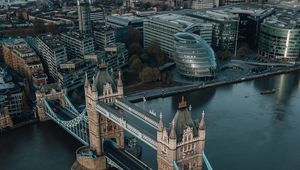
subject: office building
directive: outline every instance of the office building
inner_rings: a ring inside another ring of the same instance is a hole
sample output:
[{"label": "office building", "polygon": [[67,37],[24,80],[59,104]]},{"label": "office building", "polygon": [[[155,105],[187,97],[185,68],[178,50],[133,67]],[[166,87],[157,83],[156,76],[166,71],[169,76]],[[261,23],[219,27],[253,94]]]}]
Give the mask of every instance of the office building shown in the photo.
[{"label": "office building", "polygon": [[238,31],[239,29],[238,36],[238,42],[243,43],[247,43],[252,50],[257,49],[260,26],[264,19],[270,16],[275,13],[275,12],[274,8],[266,8],[260,5],[254,4],[238,4],[240,5],[236,5],[225,7],[223,7],[222,10],[227,13],[231,13],[239,16],[239,22],[238,27],[239,25]]},{"label": "office building", "polygon": [[238,32],[239,16],[223,10],[221,9],[217,9],[219,10],[214,10],[198,11],[191,14],[188,14],[189,16],[202,19],[212,24],[213,26],[212,43],[211,45],[215,51],[225,51],[227,50],[233,53],[235,53],[237,48]]},{"label": "office building", "polygon": [[144,24],[144,47],[147,47],[150,42],[154,41],[159,45],[161,49],[169,58],[173,58],[174,46],[174,34],[181,32],[187,32],[194,33],[201,36],[210,46],[212,39],[212,24],[200,19],[195,18],[181,15],[173,14],[164,14],[152,16],[147,19],[145,19]]},{"label": "office building", "polygon": [[286,62],[293,63],[299,58],[300,44],[300,15],[296,15],[284,13],[279,14],[281,15],[275,15],[264,20],[261,26],[260,32],[259,43],[258,55],[262,57],[268,58],[273,60]]},{"label": "office building", "polygon": [[200,9],[209,8],[213,8],[214,6],[214,0],[193,0],[192,3],[192,7],[190,8],[195,9]]},{"label": "office building", "polygon": [[93,33],[94,31],[94,35],[95,47],[97,49],[103,50],[108,46],[116,43],[115,35],[115,31],[111,26],[107,26],[103,25],[101,26],[97,26],[95,27]]},{"label": "office building", "polygon": [[115,15],[107,16],[107,25],[112,26],[112,28],[114,28],[116,33],[115,38],[116,36],[116,42],[123,42],[123,39],[128,29],[128,27],[131,27],[139,31],[141,36],[143,36],[143,24],[144,18],[135,16],[131,14],[125,14],[121,15],[113,14]]},{"label": "office building", "polygon": [[81,34],[77,32],[66,32],[68,33],[64,33],[60,34],[60,39],[66,48],[67,54],[69,59],[76,58],[83,58],[84,56],[85,55],[94,52],[94,50],[95,50],[93,37],[90,36],[85,34]]},{"label": "office building", "polygon": [[70,91],[82,86],[84,84],[85,76],[86,72],[89,77],[90,81],[92,78],[92,76],[95,72],[95,68],[97,67],[97,63],[95,62],[90,62],[83,60],[85,59],[75,58],[77,59],[72,59],[68,61],[65,63],[60,64],[60,68],[58,71],[58,82],[62,88],[67,89],[67,91]]},{"label": "office building", "polygon": [[49,74],[53,79],[57,81],[58,79],[58,72],[59,66],[60,64],[65,62],[68,60],[65,46],[60,41],[57,36],[56,38],[50,34],[46,34],[48,35],[41,35],[37,37],[36,36],[37,41],[37,45],[38,53],[40,54],[44,64],[46,67]]},{"label": "office building", "polygon": [[80,33],[85,34],[87,33],[88,34],[92,32],[92,27],[90,17],[90,10],[89,3],[85,1],[87,0],[80,1],[82,0],[77,0],[78,13],[79,29]]},{"label": "office building", "polygon": [[126,48],[124,43],[117,43],[110,45],[105,48],[104,51],[94,51],[96,52],[85,56],[85,60],[90,60],[88,61],[94,62],[99,64],[104,62],[106,66],[106,68],[110,71],[120,70],[120,69],[128,64],[128,52]]},{"label": "office building", "polygon": [[105,23],[105,15],[103,9],[99,8],[91,8],[90,13],[89,11],[90,15],[90,21],[95,24],[100,23]]},{"label": "office building", "polygon": [[11,117],[10,118],[9,112],[7,107],[3,107],[1,108],[0,106],[0,132],[3,129],[11,127],[13,127],[13,123]]},{"label": "office building", "polygon": [[28,81],[29,82],[31,82],[33,73],[44,73],[44,68],[40,59],[37,55],[36,53],[28,44],[24,39],[16,39],[12,41],[4,44],[3,49],[4,60],[7,65],[21,75],[25,77]]},{"label": "office building", "polygon": [[220,4],[223,5],[233,5],[243,3],[250,3],[248,2],[252,3],[256,3],[261,4],[265,2],[267,2],[267,0],[220,0]]},{"label": "office building", "polygon": [[216,61],[215,57],[214,52],[204,39],[202,39],[199,35],[188,33],[175,33],[175,54],[174,59],[176,66],[178,72],[184,77],[195,79],[202,79],[204,80],[212,78],[216,75]]},{"label": "office building", "polygon": [[24,97],[22,88],[17,84],[12,81],[12,75],[8,74],[7,70],[2,66],[0,66],[0,108],[8,107],[7,108],[7,109],[11,117],[11,118],[20,117],[24,114],[22,105],[22,101],[25,100],[25,97]]}]

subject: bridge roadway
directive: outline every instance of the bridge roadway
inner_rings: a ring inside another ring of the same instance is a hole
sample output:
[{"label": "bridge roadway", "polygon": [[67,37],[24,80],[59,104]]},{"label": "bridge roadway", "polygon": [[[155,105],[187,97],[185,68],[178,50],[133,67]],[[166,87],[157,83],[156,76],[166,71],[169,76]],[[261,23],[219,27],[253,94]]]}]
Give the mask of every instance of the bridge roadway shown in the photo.
[{"label": "bridge roadway", "polygon": [[59,103],[59,102],[55,100],[50,100],[52,101],[47,101],[49,105],[52,109],[53,111],[53,109],[57,109],[56,113],[55,111],[54,111],[58,117],[62,120],[67,121],[69,121],[77,117],[75,116],[77,115],[75,115],[70,111],[67,109],[62,107]]},{"label": "bridge roadway", "polygon": [[157,129],[158,124],[159,120],[158,118],[150,113],[145,111],[134,104],[130,102],[125,99],[121,98],[117,99],[116,98],[115,105],[128,113],[129,113],[134,116],[135,116],[142,121],[146,123],[155,129]]},{"label": "bridge roadway", "polygon": [[150,168],[142,162],[129,154],[123,150],[121,150],[115,147],[115,143],[111,141],[105,141],[103,145],[104,147],[104,153],[106,157],[107,157],[114,162],[120,167],[125,170],[149,170],[152,168]]},{"label": "bridge roadway", "polygon": [[130,119],[126,119],[125,115],[122,114],[122,113],[108,105],[102,102],[98,102],[96,108],[97,111],[108,118],[115,123],[120,126],[133,135],[139,139],[144,142],[151,147],[156,150],[157,148],[157,143],[155,134],[150,133],[144,126],[137,126],[135,122]]}]

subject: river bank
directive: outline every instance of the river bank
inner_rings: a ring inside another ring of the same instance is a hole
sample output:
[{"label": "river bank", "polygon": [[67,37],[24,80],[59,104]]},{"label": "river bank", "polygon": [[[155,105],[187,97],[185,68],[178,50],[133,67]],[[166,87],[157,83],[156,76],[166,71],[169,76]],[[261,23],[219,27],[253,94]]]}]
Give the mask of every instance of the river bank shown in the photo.
[{"label": "river bank", "polygon": [[144,100],[144,96],[146,100],[149,99],[153,99],[161,97],[165,97],[170,96],[176,94],[193,91],[206,88],[216,87],[231,84],[237,83],[245,81],[248,81],[261,78],[275,75],[291,73],[292,72],[298,71],[300,70],[300,66],[298,65],[296,66],[282,69],[278,69],[273,71],[265,72],[258,74],[253,75],[249,75],[230,80],[226,80],[212,81],[204,83],[198,83],[187,85],[170,87],[154,89],[151,89],[140,92],[135,93],[126,95],[125,98],[130,101],[133,102],[138,102]]},{"label": "river bank", "polygon": [[3,133],[7,131],[9,131],[22,127],[34,124],[39,122],[39,120],[37,119],[33,119],[31,120],[26,121],[16,124],[14,124],[13,127],[11,127],[3,129],[0,130],[0,135]]}]

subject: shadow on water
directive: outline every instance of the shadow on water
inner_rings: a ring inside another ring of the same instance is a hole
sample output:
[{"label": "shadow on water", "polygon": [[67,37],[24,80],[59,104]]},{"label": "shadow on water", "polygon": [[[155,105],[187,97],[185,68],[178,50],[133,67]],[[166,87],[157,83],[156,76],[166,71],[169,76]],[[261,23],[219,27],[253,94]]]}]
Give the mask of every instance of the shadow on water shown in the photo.
[{"label": "shadow on water", "polygon": [[189,106],[190,104],[192,108],[197,110],[201,108],[206,105],[206,104],[210,102],[211,98],[212,100],[216,92],[216,88],[207,88],[209,89],[204,89],[199,91],[195,91],[182,94],[179,94],[172,97],[172,106],[173,108],[177,108],[178,107],[178,103],[181,101],[182,97],[183,95],[184,97],[187,102]]},{"label": "shadow on water", "polygon": [[284,74],[272,77],[268,77],[254,81],[254,86],[256,90],[261,91],[272,89],[276,89],[276,94],[275,92],[272,96],[274,99],[274,115],[276,120],[282,121],[284,120],[287,108],[289,105],[290,100],[297,87],[299,83],[299,75],[296,73],[292,73],[290,74]]}]

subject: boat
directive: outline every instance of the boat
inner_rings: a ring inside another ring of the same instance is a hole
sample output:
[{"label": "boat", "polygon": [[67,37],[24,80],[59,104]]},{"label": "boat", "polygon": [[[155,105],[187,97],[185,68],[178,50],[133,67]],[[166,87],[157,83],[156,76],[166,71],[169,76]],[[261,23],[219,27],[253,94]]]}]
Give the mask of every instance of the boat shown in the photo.
[{"label": "boat", "polygon": [[276,89],[268,89],[270,90],[265,90],[260,92],[261,95],[268,94],[272,94],[276,92]]}]

